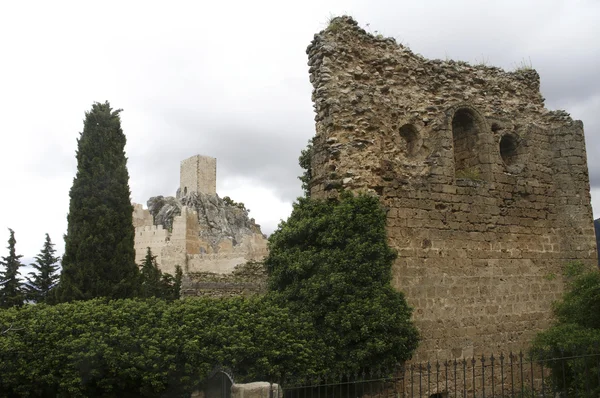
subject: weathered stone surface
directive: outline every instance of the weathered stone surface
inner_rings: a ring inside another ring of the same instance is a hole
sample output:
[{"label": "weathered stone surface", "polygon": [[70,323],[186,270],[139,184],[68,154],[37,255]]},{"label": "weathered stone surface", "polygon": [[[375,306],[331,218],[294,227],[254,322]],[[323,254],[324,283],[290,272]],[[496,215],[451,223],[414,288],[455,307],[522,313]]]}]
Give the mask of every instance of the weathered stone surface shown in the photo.
[{"label": "weathered stone surface", "polygon": [[248,262],[248,263],[237,265],[231,273],[226,274],[222,274],[210,272],[195,272],[185,275],[182,286],[182,296],[188,297],[193,296],[224,297],[247,296],[266,293],[267,287],[267,273],[263,263],[257,262]]},{"label": "weathered stone surface", "polygon": [[216,167],[217,159],[208,156],[196,155],[182,161],[180,167],[180,186],[176,197],[185,196],[193,192],[200,193],[200,192],[213,195],[216,194]]},{"label": "weathered stone surface", "polygon": [[194,192],[181,198],[181,203],[188,207],[193,209],[198,213],[198,217],[200,229],[200,236],[205,240],[210,241],[216,251],[216,245],[224,239],[231,239],[233,246],[240,245],[243,241],[245,237],[254,234],[261,234],[260,227],[253,220],[248,217],[248,211],[237,206],[228,204],[215,194],[215,195]]},{"label": "weathered stone surface", "polygon": [[161,225],[168,230],[172,230],[174,217],[181,215],[182,202],[173,197],[168,197],[158,196],[156,197],[151,197],[147,202],[147,206],[150,213],[153,216],[155,225]]},{"label": "weathered stone surface", "polygon": [[313,143],[311,195],[320,199],[337,195],[340,188],[377,194],[387,210],[388,241],[399,253],[393,268],[393,285],[405,292],[423,339],[414,360],[444,359],[525,348],[532,337],[551,323],[551,305],[563,292],[562,266],[575,259],[595,267],[597,259],[582,122],[572,120],[566,112],[545,110],[538,73],[528,68],[509,73],[495,67],[473,66],[463,62],[428,60],[392,40],[369,35],[347,16],[333,19],[329,27],[315,36],[307,50],[315,111],[316,133]]},{"label": "weathered stone surface", "polygon": [[231,398],[269,398],[273,397],[278,398],[283,397],[283,393],[282,389],[280,389],[278,384],[272,384],[268,382],[252,382],[254,383],[240,384],[234,384],[231,389]]},{"label": "weathered stone surface", "polygon": [[600,265],[600,219],[596,219],[595,221],[594,219],[594,225],[596,238],[597,248],[599,260],[599,267]]}]

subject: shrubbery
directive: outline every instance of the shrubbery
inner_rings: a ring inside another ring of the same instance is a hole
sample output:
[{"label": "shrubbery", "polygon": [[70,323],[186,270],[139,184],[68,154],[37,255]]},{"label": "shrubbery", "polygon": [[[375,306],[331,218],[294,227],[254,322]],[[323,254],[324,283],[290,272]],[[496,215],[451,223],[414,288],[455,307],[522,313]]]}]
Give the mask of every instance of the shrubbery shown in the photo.
[{"label": "shrubbery", "polygon": [[271,295],[283,305],[289,306],[292,312],[311,318],[317,333],[324,341],[329,350],[323,353],[326,371],[340,374],[372,369],[391,369],[396,364],[410,358],[418,343],[418,333],[411,321],[411,310],[402,294],[391,287],[391,266],[397,254],[387,244],[385,225],[385,214],[377,198],[366,195],[353,196],[345,192],[339,200],[318,200],[302,198],[295,205],[291,215],[269,239],[270,253],[266,261],[269,277]]},{"label": "shrubbery", "polygon": [[[391,288],[391,267],[396,255],[386,243],[385,215],[377,199],[371,196],[343,194],[340,201],[298,200],[288,221],[282,223],[270,240],[270,255],[266,261],[270,290],[265,296],[252,298],[163,300],[159,299],[93,299],[50,306],[43,304],[0,310],[0,396],[107,396],[132,397],[185,396],[197,388],[214,368],[221,365],[232,369],[238,382],[262,380],[296,382],[378,369],[384,370],[410,358],[418,343],[418,334],[410,319],[411,311],[402,294]],[[160,278],[149,251],[144,276],[148,295],[161,295],[159,287]]]},{"label": "shrubbery", "polygon": [[593,391],[593,396],[600,396],[600,381],[596,378],[589,375],[597,375],[600,370],[596,357],[583,358],[582,355],[598,351],[600,344],[600,274],[597,269],[587,269],[580,263],[570,263],[565,270],[565,275],[567,282],[567,288],[562,300],[555,304],[554,310],[557,321],[553,327],[537,335],[532,345],[532,354],[539,359],[581,357],[572,359],[547,362],[543,365],[552,367],[553,382],[560,391],[567,391],[571,393],[575,391]]},{"label": "shrubbery", "polygon": [[321,346],[310,325],[267,299],[251,299],[236,298],[227,300],[209,299],[189,299],[169,303],[162,300],[117,300],[113,301],[91,300],[49,306],[41,304],[0,311],[0,396],[61,396],[78,397],[109,396],[129,397],[187,396],[218,365],[230,366],[238,380],[274,380],[282,377],[284,372],[295,374],[315,372],[319,367]]}]

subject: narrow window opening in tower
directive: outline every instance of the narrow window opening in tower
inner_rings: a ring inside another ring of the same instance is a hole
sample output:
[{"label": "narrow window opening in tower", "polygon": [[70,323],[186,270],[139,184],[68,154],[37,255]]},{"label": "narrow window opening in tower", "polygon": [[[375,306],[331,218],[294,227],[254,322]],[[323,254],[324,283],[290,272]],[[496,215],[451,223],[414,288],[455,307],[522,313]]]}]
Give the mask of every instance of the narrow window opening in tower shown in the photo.
[{"label": "narrow window opening in tower", "polygon": [[401,127],[399,131],[400,136],[402,137],[405,143],[406,147],[406,153],[407,157],[411,158],[417,155],[419,151],[420,147],[420,139],[419,134],[415,126],[411,124],[406,124]]},{"label": "narrow window opening in tower", "polygon": [[184,187],[184,196],[187,195],[187,191],[188,191],[187,187],[188,186]]},{"label": "narrow window opening in tower", "polygon": [[503,161],[508,167],[516,163],[518,159],[518,142],[515,136],[507,134],[507,135],[502,136],[499,146],[500,154]]},{"label": "narrow window opening in tower", "polygon": [[454,150],[455,170],[456,177],[463,176],[469,176],[472,178],[479,174],[478,163],[478,152],[475,150],[478,139],[478,128],[475,116],[471,110],[467,109],[459,109],[454,115],[452,122],[453,146]]}]

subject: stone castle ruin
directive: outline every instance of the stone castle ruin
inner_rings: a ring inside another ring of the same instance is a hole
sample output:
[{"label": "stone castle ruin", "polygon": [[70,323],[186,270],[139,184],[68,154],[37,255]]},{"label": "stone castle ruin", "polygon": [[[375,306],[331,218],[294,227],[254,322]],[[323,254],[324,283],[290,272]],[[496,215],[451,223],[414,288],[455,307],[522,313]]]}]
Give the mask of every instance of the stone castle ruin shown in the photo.
[{"label": "stone castle ruin", "polygon": [[180,175],[180,186],[175,197],[154,197],[147,200],[148,209],[144,209],[141,204],[134,204],[133,220],[135,228],[135,241],[136,263],[141,264],[145,258],[148,246],[156,257],[157,263],[161,271],[174,274],[176,265],[181,266],[185,275],[202,274],[212,274],[231,275],[238,266],[255,261],[261,261],[267,253],[267,240],[254,220],[248,217],[248,210],[241,204],[236,203],[228,198],[221,199],[216,193],[216,159],[205,156],[196,155],[181,162]]},{"label": "stone castle ruin", "polygon": [[328,28],[316,35],[307,50],[316,116],[316,135],[313,139],[311,197],[325,198],[337,195],[340,189],[368,192],[378,195],[386,209],[389,241],[399,254],[393,268],[393,285],[406,294],[423,339],[414,360],[444,359],[525,348],[533,336],[551,323],[551,303],[560,297],[563,290],[562,266],[574,259],[595,267],[597,259],[583,128],[582,122],[572,120],[566,112],[545,110],[537,72],[527,68],[508,73],[496,67],[473,66],[463,62],[428,60],[388,38],[376,37],[364,31],[350,17],[334,18]]}]

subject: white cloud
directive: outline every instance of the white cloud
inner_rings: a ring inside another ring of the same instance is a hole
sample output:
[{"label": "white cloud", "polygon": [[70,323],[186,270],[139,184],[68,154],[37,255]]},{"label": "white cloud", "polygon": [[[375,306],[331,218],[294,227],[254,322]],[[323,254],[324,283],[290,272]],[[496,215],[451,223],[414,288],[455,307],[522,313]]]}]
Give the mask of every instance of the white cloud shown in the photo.
[{"label": "white cloud", "polygon": [[276,229],[281,220],[287,219],[292,210],[292,204],[288,201],[281,200],[274,192],[271,188],[259,185],[259,181],[243,178],[229,178],[218,183],[217,188],[220,197],[229,196],[235,201],[244,203],[246,208],[250,209],[250,217],[255,218],[256,222],[260,224],[262,232],[269,235]]}]

